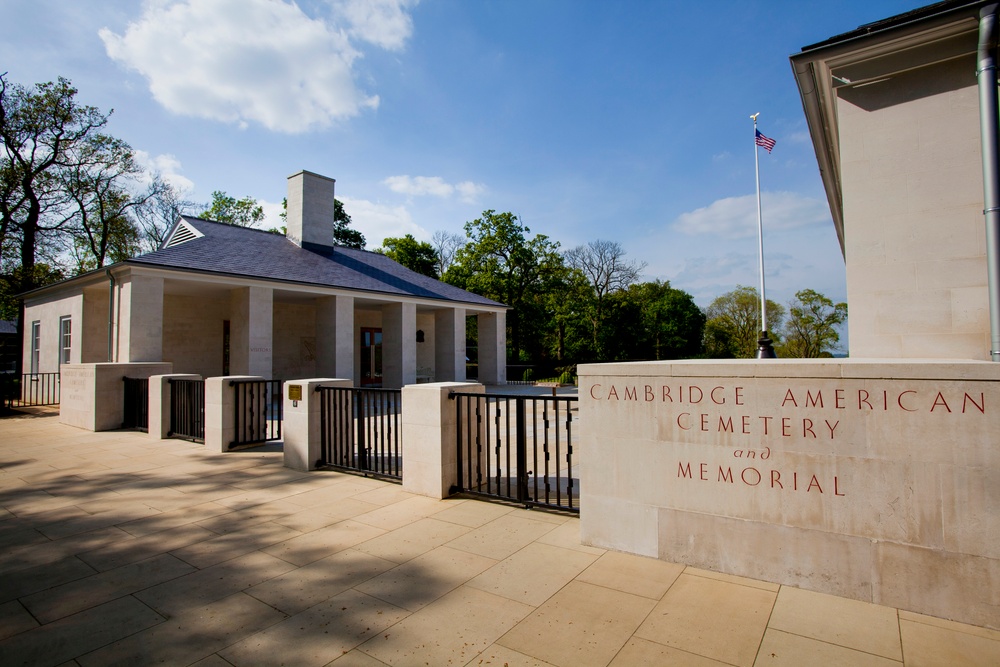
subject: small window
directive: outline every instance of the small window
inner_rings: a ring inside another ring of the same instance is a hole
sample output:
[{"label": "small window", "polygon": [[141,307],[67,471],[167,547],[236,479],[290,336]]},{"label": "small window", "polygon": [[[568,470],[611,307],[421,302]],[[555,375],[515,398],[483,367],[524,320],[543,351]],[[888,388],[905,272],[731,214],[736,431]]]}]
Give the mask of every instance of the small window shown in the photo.
[{"label": "small window", "polygon": [[59,358],[60,364],[66,364],[70,363],[71,355],[71,319],[68,315],[60,318],[59,325],[60,323],[60,345]]},{"label": "small window", "polygon": [[41,321],[33,321],[31,327],[30,369],[31,374],[37,374],[39,371],[40,357],[40,341]]}]

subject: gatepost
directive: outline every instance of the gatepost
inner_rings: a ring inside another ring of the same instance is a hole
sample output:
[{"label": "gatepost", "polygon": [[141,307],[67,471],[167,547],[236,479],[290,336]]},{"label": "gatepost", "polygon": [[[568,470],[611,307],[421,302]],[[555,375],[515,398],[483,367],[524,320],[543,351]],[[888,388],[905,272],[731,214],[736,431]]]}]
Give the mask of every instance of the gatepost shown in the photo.
[{"label": "gatepost", "polygon": [[[262,376],[238,375],[207,378],[205,382],[205,446],[208,451],[225,452],[229,450],[230,445],[235,439],[237,428],[234,414],[236,402],[236,388],[230,384],[235,380],[265,381]],[[263,415],[265,397],[261,396],[255,401],[250,401],[244,407],[245,411],[255,410],[258,415]],[[239,415],[242,426],[249,418],[249,414]],[[261,432],[261,441],[263,441],[266,428],[262,427]]]},{"label": "gatepost", "polygon": [[304,471],[315,470],[321,457],[321,396],[317,389],[322,386],[331,387],[353,387],[353,380],[330,378],[315,378],[285,381],[283,388],[283,414],[284,466],[296,470]]},{"label": "gatepost", "polygon": [[403,446],[402,481],[404,490],[417,494],[437,498],[444,498],[450,495],[450,489],[457,481],[457,417],[455,400],[449,400],[449,395],[454,392],[486,394],[484,385],[476,383],[442,382],[416,385],[407,385],[402,388],[402,438]]}]

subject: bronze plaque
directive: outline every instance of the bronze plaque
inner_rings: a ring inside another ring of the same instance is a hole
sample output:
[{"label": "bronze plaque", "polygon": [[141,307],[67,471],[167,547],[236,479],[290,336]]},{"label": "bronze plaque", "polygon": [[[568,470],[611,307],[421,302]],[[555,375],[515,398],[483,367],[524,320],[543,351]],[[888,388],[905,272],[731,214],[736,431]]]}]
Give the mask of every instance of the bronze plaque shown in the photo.
[{"label": "bronze plaque", "polygon": [[302,400],[302,385],[293,384],[288,386],[288,396],[289,400],[296,401]]}]

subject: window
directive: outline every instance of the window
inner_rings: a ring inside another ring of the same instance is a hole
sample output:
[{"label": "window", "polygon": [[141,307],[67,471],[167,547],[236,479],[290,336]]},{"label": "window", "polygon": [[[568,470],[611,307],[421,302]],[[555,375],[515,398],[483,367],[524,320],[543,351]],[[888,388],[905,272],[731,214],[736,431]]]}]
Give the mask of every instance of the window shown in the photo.
[{"label": "window", "polygon": [[59,323],[60,340],[59,361],[60,364],[66,364],[70,363],[71,355],[71,316],[65,316],[60,318]]},{"label": "window", "polygon": [[40,352],[40,339],[41,321],[33,321],[31,327],[30,367],[31,374],[36,374],[39,372]]}]

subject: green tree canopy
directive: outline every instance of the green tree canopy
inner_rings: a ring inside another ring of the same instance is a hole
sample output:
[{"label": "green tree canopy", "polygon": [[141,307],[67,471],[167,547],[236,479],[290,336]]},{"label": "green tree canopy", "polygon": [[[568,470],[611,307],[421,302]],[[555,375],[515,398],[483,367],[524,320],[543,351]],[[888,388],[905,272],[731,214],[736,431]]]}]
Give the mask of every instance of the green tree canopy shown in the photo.
[{"label": "green tree canopy", "polygon": [[[717,297],[706,310],[707,320],[705,330],[705,352],[707,356],[715,358],[752,358],[756,356],[760,331],[760,296],[754,287],[738,286],[735,290]],[[781,331],[785,310],[780,304],[767,300],[767,314],[769,333],[773,341],[777,339],[777,332]]]},{"label": "green tree canopy", "polygon": [[213,191],[211,201],[199,217],[224,223],[244,227],[255,227],[263,221],[265,215],[262,207],[255,198],[248,196],[238,200],[223,191]]},{"label": "green tree canopy", "polygon": [[651,359],[655,360],[689,358],[699,356],[702,352],[706,317],[689,293],[671,287],[669,282],[657,280],[630,285],[627,290],[615,293],[611,299],[612,309],[606,333],[609,339],[606,346],[610,354],[607,360]]},{"label": "green tree canopy", "polygon": [[638,279],[640,273],[645,268],[645,264],[624,259],[626,254],[620,243],[610,241],[598,240],[568,250],[565,254],[566,263],[587,278],[591,289],[586,294],[587,311],[591,323],[592,349],[597,358],[602,360],[605,356],[604,338],[601,334],[605,323],[606,305],[608,299],[612,294],[625,290]]},{"label": "green tree canopy", "polygon": [[543,332],[550,322],[546,296],[547,292],[565,270],[558,244],[540,233],[528,239],[529,229],[522,225],[517,216],[509,212],[498,213],[494,210],[485,210],[480,218],[465,224],[467,243],[456,252],[455,260],[444,276],[445,281],[510,306],[507,321],[509,334],[508,341],[512,358],[519,360],[523,351],[531,358],[538,358],[544,349]]},{"label": "green tree canopy", "polygon": [[333,231],[334,242],[339,245],[359,249],[364,249],[367,241],[361,231],[351,227],[352,221],[351,217],[346,211],[343,204],[339,199],[334,199],[334,233]]},{"label": "green tree canopy", "polygon": [[86,161],[89,146],[100,139],[100,130],[107,124],[108,116],[94,107],[79,105],[76,100],[77,91],[65,78],[28,88],[7,82],[5,75],[0,75],[0,239],[0,266],[9,277],[16,275],[19,282],[16,293],[38,287],[39,273],[33,269],[40,253],[55,258],[67,246],[72,246],[72,239],[67,242],[68,228],[78,213],[66,190],[67,172]]},{"label": "green tree canopy", "polygon": [[785,328],[785,339],[779,350],[781,356],[793,357],[816,358],[831,355],[837,348],[839,341],[838,326],[847,320],[847,304],[842,302],[834,304],[832,300],[822,294],[810,289],[805,289],[796,293],[796,299],[789,304],[789,318]]},{"label": "green tree canopy", "polygon": [[437,279],[438,256],[433,246],[426,242],[419,242],[411,234],[407,234],[403,237],[390,237],[383,240],[382,247],[376,250],[404,266],[416,272]]}]

